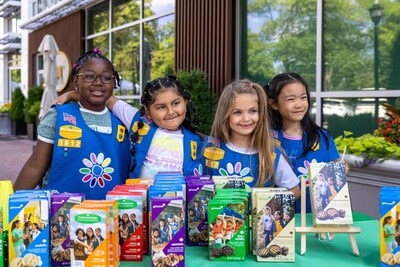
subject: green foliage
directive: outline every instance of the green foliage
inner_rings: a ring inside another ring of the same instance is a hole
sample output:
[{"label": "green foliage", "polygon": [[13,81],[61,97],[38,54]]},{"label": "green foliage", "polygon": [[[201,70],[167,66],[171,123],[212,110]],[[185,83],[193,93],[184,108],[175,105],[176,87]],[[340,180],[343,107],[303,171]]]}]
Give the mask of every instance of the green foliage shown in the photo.
[{"label": "green foliage", "polygon": [[40,105],[43,92],[43,88],[39,86],[32,86],[28,91],[28,97],[24,102],[24,106],[25,122],[28,123],[35,123],[40,111]]},{"label": "green foliage", "polygon": [[178,79],[182,84],[187,91],[192,95],[192,101],[196,106],[199,119],[199,123],[198,132],[208,135],[210,133],[214,115],[215,114],[216,98],[211,91],[208,86],[208,82],[206,74],[200,70],[196,69],[189,71],[178,71],[176,75]]},{"label": "green foliage", "polygon": [[335,139],[335,143],[339,152],[342,153],[346,147],[346,154],[351,154],[363,157],[362,167],[378,161],[379,162],[390,159],[400,160],[400,148],[398,145],[388,142],[382,137],[375,136],[370,134],[366,134],[359,137],[352,137],[353,132],[344,131],[343,136],[340,136]]},{"label": "green foliage", "polygon": [[12,102],[11,106],[9,110],[9,116],[11,120],[15,121],[19,121],[23,122],[24,120],[24,105],[25,97],[22,92],[20,88],[16,88],[13,93],[12,96]]}]

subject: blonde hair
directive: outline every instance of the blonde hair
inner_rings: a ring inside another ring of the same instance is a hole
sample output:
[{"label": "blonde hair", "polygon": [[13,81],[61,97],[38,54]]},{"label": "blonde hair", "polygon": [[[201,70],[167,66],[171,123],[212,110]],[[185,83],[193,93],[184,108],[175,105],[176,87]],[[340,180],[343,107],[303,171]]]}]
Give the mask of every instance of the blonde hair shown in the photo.
[{"label": "blonde hair", "polygon": [[251,94],[257,96],[258,102],[259,120],[255,128],[251,138],[251,148],[257,149],[259,162],[258,173],[257,182],[255,186],[258,187],[264,187],[265,183],[270,180],[274,172],[274,161],[272,156],[274,147],[274,143],[271,134],[269,124],[269,119],[267,111],[267,98],[263,88],[259,85],[248,80],[239,80],[231,83],[225,87],[219,99],[217,108],[211,131],[211,136],[219,139],[226,143],[229,141],[230,132],[229,121],[229,116],[232,114],[235,98],[242,94]]}]

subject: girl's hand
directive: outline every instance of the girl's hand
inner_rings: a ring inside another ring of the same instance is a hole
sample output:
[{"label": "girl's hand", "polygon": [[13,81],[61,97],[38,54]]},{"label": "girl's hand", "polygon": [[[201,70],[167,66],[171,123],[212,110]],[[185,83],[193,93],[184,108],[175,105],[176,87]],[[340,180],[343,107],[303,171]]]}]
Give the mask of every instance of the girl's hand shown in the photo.
[{"label": "girl's hand", "polygon": [[72,101],[75,102],[80,100],[80,95],[78,91],[69,91],[56,98],[52,103],[52,105],[62,105],[68,103]]}]

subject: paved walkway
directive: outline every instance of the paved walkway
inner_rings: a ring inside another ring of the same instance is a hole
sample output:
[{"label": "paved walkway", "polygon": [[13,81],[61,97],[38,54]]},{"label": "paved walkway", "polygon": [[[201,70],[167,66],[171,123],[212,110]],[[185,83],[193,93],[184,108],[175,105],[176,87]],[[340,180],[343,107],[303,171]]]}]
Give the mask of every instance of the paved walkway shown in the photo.
[{"label": "paved walkway", "polygon": [[0,180],[10,180],[14,183],[21,169],[24,165],[32,153],[35,142],[31,140],[27,140],[26,136],[0,135]]}]

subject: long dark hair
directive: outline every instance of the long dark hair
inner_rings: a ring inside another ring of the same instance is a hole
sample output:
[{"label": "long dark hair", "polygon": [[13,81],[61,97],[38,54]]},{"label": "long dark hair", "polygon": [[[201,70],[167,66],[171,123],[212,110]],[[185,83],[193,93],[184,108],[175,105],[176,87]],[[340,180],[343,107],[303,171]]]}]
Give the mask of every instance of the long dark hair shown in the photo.
[{"label": "long dark hair", "polygon": [[[306,134],[306,139],[303,138],[303,144],[304,150],[302,155],[305,155],[319,144],[319,132],[326,139],[329,150],[329,143],[328,141],[331,135],[328,131],[323,131],[323,128],[317,125],[311,116],[310,111],[311,104],[310,103],[310,94],[308,86],[304,79],[300,75],[296,73],[282,73],[277,75],[267,84],[263,87],[267,95],[269,101],[276,103],[278,102],[278,98],[281,92],[284,87],[290,84],[299,83],[305,87],[307,96],[308,108],[306,113],[301,121],[301,125]],[[268,111],[271,123],[271,127],[274,129],[282,128],[283,123],[282,121],[282,117],[279,111],[275,110],[271,107],[271,103],[269,103],[268,107]]]}]

